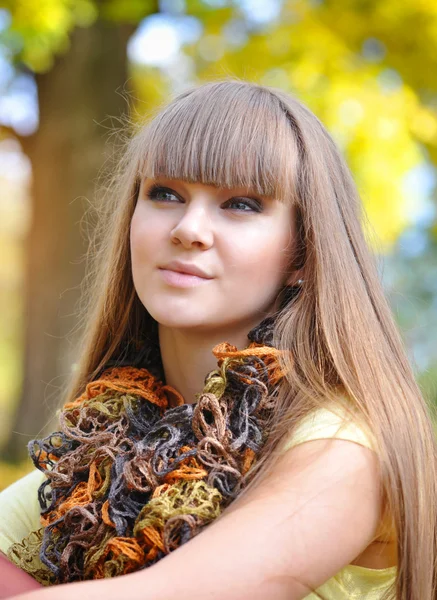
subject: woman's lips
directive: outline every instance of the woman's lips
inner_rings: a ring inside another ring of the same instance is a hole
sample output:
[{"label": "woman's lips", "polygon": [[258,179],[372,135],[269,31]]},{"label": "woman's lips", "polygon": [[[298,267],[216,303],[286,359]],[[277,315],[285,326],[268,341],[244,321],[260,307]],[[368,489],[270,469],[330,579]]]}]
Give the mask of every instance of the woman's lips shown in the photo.
[{"label": "woman's lips", "polygon": [[159,269],[159,270],[164,281],[171,286],[184,288],[185,287],[193,287],[207,282],[211,280],[211,279],[185,273],[182,273],[166,269]]}]

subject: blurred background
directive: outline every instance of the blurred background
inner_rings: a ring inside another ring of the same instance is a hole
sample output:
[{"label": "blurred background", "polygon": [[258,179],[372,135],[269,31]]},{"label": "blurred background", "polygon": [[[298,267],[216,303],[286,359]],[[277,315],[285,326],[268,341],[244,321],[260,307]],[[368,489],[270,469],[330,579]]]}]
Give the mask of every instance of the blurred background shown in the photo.
[{"label": "blurred background", "polygon": [[194,83],[233,75],[293,92],[311,108],[333,134],[352,170],[369,219],[365,232],[377,257],[382,279],[424,395],[430,402],[437,402],[437,205],[436,182],[437,146],[437,4],[432,0],[202,0],[0,0],[0,489],[33,468],[25,452],[29,440],[44,433],[60,401],[60,392],[75,361],[73,347],[78,332],[77,305],[86,263],[87,237],[94,224],[90,212],[101,172],[121,149],[114,132],[122,127],[128,114],[134,121]]}]

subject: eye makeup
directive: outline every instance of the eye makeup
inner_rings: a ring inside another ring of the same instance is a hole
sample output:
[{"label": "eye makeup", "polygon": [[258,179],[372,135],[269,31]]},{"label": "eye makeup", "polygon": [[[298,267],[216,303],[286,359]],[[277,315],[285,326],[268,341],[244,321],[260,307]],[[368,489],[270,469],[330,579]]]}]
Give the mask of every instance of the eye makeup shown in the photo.
[{"label": "eye makeup", "polygon": [[[263,211],[264,207],[262,201],[257,198],[242,196],[236,196],[224,202],[225,207],[238,212],[255,213],[259,213]],[[174,203],[174,200],[165,200],[162,196],[166,194],[176,197],[181,201],[179,194],[170,188],[159,184],[154,183],[146,192],[145,195],[151,201],[166,203]],[[233,205],[237,205],[244,206],[244,209],[232,208]]]}]

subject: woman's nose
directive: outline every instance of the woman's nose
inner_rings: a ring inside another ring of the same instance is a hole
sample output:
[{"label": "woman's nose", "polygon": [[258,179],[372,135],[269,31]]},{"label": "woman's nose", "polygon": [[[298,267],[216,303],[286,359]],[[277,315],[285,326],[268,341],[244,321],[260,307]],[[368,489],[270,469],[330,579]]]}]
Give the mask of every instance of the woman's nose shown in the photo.
[{"label": "woman's nose", "polygon": [[213,241],[212,218],[207,209],[203,204],[190,203],[185,210],[183,214],[171,232],[171,240],[175,243],[181,243],[184,247],[189,248],[192,246],[200,246],[204,248],[208,248],[212,245]]}]

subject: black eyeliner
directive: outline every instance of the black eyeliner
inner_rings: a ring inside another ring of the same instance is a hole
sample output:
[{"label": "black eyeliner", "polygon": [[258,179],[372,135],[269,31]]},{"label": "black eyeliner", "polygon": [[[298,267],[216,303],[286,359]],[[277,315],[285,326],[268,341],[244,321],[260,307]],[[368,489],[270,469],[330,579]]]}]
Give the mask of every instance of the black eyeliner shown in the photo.
[{"label": "black eyeliner", "polygon": [[[224,202],[227,203],[240,202],[250,207],[253,212],[259,213],[263,212],[264,207],[262,203],[258,199],[251,197],[242,197],[236,196],[228,199]],[[179,196],[176,191],[164,186],[155,183],[147,190],[146,195],[149,199],[154,199],[152,196],[158,192],[163,191],[174,195],[179,198]],[[248,212],[250,211],[238,211],[240,212]]]}]

